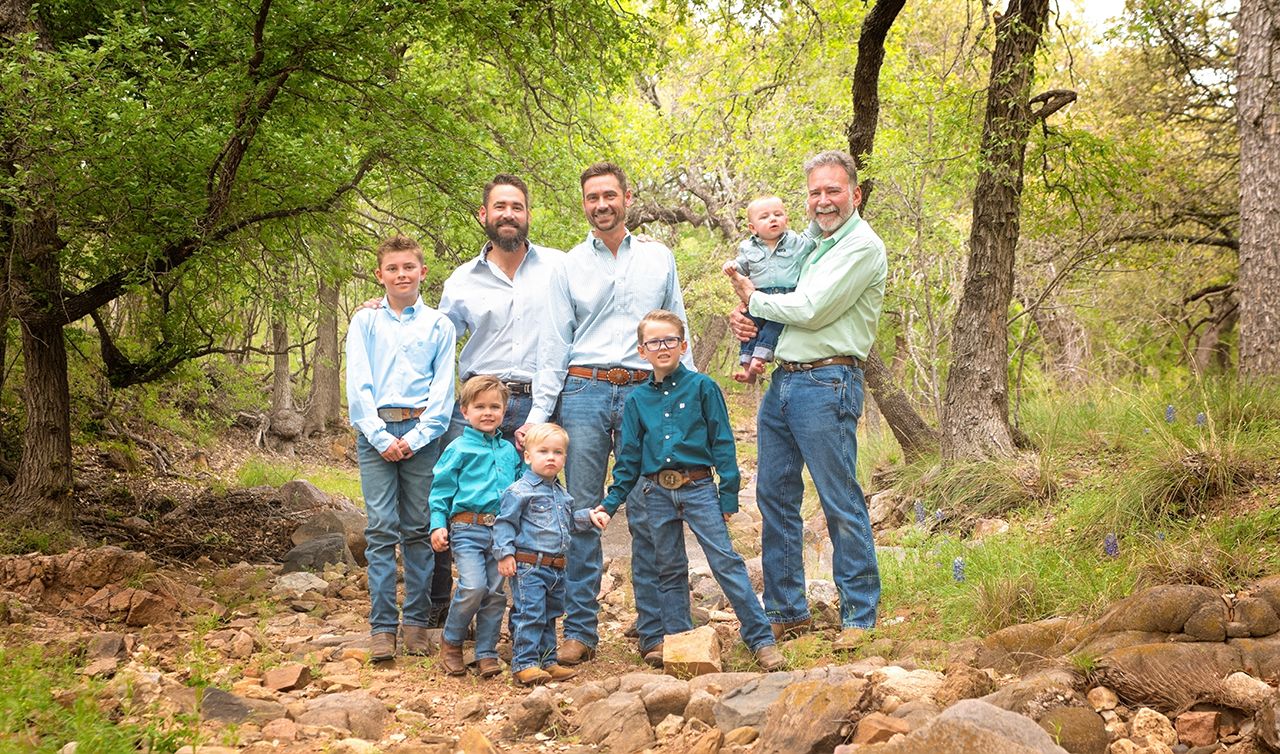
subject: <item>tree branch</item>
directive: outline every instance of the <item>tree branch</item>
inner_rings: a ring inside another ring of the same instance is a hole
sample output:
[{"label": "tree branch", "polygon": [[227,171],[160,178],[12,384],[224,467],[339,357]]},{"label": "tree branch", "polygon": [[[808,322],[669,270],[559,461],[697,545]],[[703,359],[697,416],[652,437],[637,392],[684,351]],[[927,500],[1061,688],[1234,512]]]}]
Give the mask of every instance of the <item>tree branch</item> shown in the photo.
[{"label": "tree branch", "polygon": [[1032,105],[1043,103],[1042,107],[1031,110],[1030,116],[1033,121],[1043,121],[1051,115],[1077,99],[1077,94],[1074,90],[1060,89],[1052,89],[1030,98],[1027,104]]}]

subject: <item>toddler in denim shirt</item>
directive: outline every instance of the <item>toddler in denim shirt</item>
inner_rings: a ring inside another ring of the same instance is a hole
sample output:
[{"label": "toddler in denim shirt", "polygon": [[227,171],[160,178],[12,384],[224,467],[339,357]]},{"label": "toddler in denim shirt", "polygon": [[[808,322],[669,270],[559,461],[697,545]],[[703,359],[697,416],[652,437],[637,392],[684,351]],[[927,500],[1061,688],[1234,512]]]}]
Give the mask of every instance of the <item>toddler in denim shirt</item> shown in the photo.
[{"label": "toddler in denim shirt", "polygon": [[585,509],[573,512],[571,497],[556,478],[564,464],[569,435],[556,424],[539,424],[530,428],[524,438],[525,456],[528,471],[503,493],[494,530],[493,552],[501,575],[512,577],[514,638],[511,670],[516,680],[525,686],[572,678],[576,672],[558,664],[556,656],[556,620],[564,611],[566,553],[569,548],[570,530],[587,531],[593,526],[603,528],[610,518],[604,511]]}]

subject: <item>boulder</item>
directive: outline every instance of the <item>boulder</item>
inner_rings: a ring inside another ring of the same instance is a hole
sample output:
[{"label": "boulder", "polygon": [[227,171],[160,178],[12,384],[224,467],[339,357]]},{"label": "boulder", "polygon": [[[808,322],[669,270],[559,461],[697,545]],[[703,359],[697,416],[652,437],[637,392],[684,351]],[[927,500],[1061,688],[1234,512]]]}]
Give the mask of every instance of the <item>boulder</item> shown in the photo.
[{"label": "boulder", "polygon": [[[1027,718],[995,707],[978,700],[964,700],[949,708],[925,726],[907,736],[887,743],[856,747],[857,754],[1000,754],[1067,754],[1066,750],[1055,744],[1049,734]],[[840,747],[835,750],[836,754],[855,751],[854,747]]]},{"label": "boulder", "polygon": [[661,682],[649,684],[641,689],[640,695],[647,711],[650,723],[655,725],[670,715],[682,716],[690,700],[691,694],[689,684],[682,681],[675,682]]},{"label": "boulder", "polygon": [[868,683],[861,679],[849,679],[835,683],[825,680],[805,680],[790,684],[767,709],[764,724],[755,750],[756,754],[815,754],[832,750],[834,746],[846,739],[851,731],[850,720],[857,717]]},{"label": "boulder", "polygon": [[180,615],[177,603],[170,598],[141,589],[110,584],[96,591],[83,605],[85,612],[97,619],[104,621],[119,620],[130,626],[144,626],[169,622],[179,619]]},{"label": "boulder", "polygon": [[1270,603],[1263,599],[1256,598],[1241,598],[1237,600],[1234,609],[1235,618],[1247,626],[1250,636],[1257,637],[1267,636],[1280,631],[1280,617]]},{"label": "boulder", "polygon": [[1182,632],[1199,641],[1224,641],[1226,637],[1226,626],[1229,616],[1227,606],[1220,600],[1204,603],[1187,619]]},{"label": "boulder", "polygon": [[1052,618],[1028,624],[1020,624],[1004,628],[987,637],[979,650],[976,665],[981,668],[991,667],[1004,672],[1015,672],[1026,666],[1042,662],[1047,658],[1054,656],[1051,650],[1062,641],[1066,633],[1078,627],[1078,623],[1067,618]]},{"label": "boulder", "polygon": [[760,676],[721,696],[714,708],[714,718],[718,727],[724,730],[747,726],[760,728],[764,725],[766,711],[792,681],[794,676],[792,673],[772,673]]},{"label": "boulder", "polygon": [[931,697],[942,687],[946,676],[936,671],[921,669],[908,671],[896,666],[887,666],[870,674],[869,680],[878,686],[878,693],[883,696],[892,695],[905,702]]},{"label": "boulder", "polygon": [[1206,689],[1211,688],[1224,676],[1244,669],[1240,650],[1232,645],[1207,642],[1182,643],[1166,642],[1157,644],[1147,644],[1117,649],[1098,660],[1098,679],[1124,699],[1136,704],[1151,704],[1165,708],[1174,708],[1195,702]]},{"label": "boulder", "polygon": [[666,636],[663,643],[663,669],[666,674],[681,678],[721,672],[721,665],[719,639],[714,628],[710,626],[701,626],[690,631]]},{"label": "boulder", "polygon": [[290,538],[293,545],[300,545],[324,535],[335,534],[342,534],[350,550],[358,565],[365,566],[364,553],[366,546],[364,531],[367,525],[367,519],[362,513],[355,511],[330,509],[318,511],[307,518],[291,533]]},{"label": "boulder", "polygon": [[301,513],[326,509],[332,506],[331,498],[308,480],[293,480],[281,486],[276,494],[280,501],[285,513]]},{"label": "boulder", "polygon": [[390,715],[384,703],[366,693],[353,691],[325,695],[307,702],[304,712],[295,719],[301,725],[331,725],[337,728],[348,730],[358,737],[369,740],[378,740]]},{"label": "boulder", "polygon": [[321,535],[293,548],[282,558],[282,572],[286,574],[299,571],[320,571],[327,565],[342,563],[355,566],[355,560],[342,533]]},{"label": "boulder", "polygon": [[1111,738],[1106,730],[1104,721],[1100,715],[1092,710],[1082,707],[1060,707],[1046,712],[1039,720],[1040,726],[1049,733],[1057,744],[1072,754],[1105,754]]},{"label": "boulder", "polygon": [[1098,622],[1100,632],[1131,631],[1182,633],[1187,620],[1207,603],[1221,603],[1221,595],[1215,590],[1207,587],[1192,585],[1159,585],[1139,592],[1115,604]]},{"label": "boulder", "polygon": [[626,754],[644,749],[656,739],[642,700],[638,694],[620,691],[605,699],[592,703],[578,712],[579,736],[584,743],[601,744],[617,754]]}]

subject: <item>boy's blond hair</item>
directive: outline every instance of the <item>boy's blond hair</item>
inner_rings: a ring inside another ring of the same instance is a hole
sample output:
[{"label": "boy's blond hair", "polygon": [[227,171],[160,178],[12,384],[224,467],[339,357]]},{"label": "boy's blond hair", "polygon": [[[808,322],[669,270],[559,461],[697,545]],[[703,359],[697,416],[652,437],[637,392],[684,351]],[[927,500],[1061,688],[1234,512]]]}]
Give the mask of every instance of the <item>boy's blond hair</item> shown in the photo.
[{"label": "boy's blond hair", "polygon": [[568,433],[560,425],[553,423],[534,424],[526,433],[523,444],[526,449],[537,447],[553,437],[561,439],[567,449],[569,441]]},{"label": "boy's blond hair", "polygon": [[493,375],[475,375],[466,381],[459,392],[458,399],[459,406],[468,407],[482,394],[491,391],[496,391],[500,396],[501,402],[505,405],[509,397],[509,389],[503,382]]},{"label": "boy's blond hair", "polygon": [[677,315],[670,311],[662,309],[656,309],[647,313],[639,322],[637,328],[637,338],[638,342],[643,343],[646,324],[652,322],[664,322],[672,325],[676,327],[681,338],[684,339],[686,334],[684,321]]},{"label": "boy's blond hair", "polygon": [[417,258],[419,264],[424,264],[424,256],[421,246],[413,239],[403,235],[397,234],[384,239],[378,246],[376,252],[379,267],[386,254],[399,252],[413,252]]}]

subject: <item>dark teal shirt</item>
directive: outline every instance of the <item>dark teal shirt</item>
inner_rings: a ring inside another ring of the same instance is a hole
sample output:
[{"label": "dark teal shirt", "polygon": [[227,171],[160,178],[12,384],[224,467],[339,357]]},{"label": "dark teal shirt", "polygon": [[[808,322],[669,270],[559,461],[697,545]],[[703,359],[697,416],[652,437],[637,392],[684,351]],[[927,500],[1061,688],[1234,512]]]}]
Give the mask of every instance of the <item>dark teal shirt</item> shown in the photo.
[{"label": "dark teal shirt", "polygon": [[642,475],[655,473],[665,469],[686,469],[696,467],[713,467],[719,478],[719,498],[722,511],[728,514],[737,511],[740,475],[736,460],[736,448],[727,408],[719,386],[708,376],[680,366],[663,381],[657,384],[652,379],[634,389],[625,403],[620,441],[615,454],[613,481],[603,505],[610,514],[616,512]]},{"label": "dark teal shirt", "polygon": [[493,435],[485,434],[469,426],[464,428],[463,433],[445,449],[435,466],[430,496],[430,530],[448,527],[448,519],[459,512],[498,513],[502,492],[518,478],[522,465],[516,450],[511,443],[501,438],[496,431]]}]

